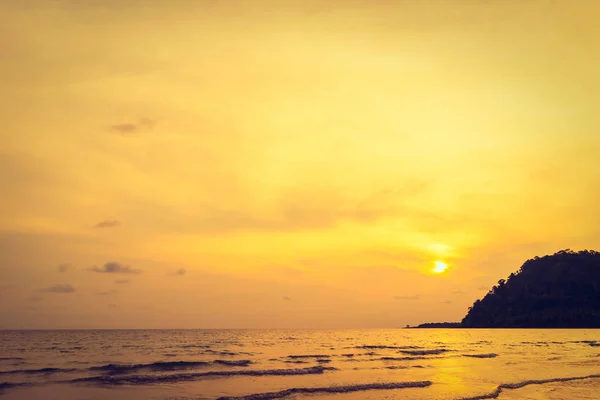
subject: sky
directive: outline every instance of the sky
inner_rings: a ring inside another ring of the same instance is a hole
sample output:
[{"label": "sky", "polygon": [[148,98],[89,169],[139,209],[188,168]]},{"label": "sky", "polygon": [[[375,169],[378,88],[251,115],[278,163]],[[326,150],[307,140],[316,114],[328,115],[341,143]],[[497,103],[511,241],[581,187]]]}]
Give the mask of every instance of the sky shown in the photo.
[{"label": "sky", "polygon": [[[77,328],[386,328],[432,321],[456,321],[500,279],[517,270],[526,259],[566,249],[600,249],[600,73],[600,3],[596,1],[532,0],[315,1],[3,0],[0,9],[0,329]],[[444,273],[432,272],[439,264],[448,266]]]}]

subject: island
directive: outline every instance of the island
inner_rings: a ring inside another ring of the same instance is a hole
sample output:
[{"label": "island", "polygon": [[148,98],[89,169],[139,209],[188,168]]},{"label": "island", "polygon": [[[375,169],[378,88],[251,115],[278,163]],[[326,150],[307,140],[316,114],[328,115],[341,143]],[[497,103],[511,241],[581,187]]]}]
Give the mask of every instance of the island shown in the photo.
[{"label": "island", "polygon": [[412,326],[407,325],[406,328],[457,328],[462,327],[462,326],[460,322],[435,322],[433,323],[425,323],[415,326],[410,327]]},{"label": "island", "polygon": [[600,328],[600,252],[587,250],[577,252],[566,249],[554,254],[527,260],[520,269],[505,279],[499,280],[482,299],[477,299],[460,323],[431,323],[421,324],[416,328],[592,328]]}]

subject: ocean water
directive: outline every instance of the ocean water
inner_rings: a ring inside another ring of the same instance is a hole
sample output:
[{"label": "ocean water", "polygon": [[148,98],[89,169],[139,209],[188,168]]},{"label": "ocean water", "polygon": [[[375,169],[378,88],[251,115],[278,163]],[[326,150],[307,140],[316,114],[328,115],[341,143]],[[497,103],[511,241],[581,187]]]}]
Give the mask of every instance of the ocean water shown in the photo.
[{"label": "ocean water", "polygon": [[8,400],[36,399],[53,400],[158,399],[167,400],[210,399],[316,399],[323,398],[339,400],[378,399],[600,399],[600,330],[529,330],[398,329],[390,330],[117,330],[77,331],[0,331],[0,398]]}]

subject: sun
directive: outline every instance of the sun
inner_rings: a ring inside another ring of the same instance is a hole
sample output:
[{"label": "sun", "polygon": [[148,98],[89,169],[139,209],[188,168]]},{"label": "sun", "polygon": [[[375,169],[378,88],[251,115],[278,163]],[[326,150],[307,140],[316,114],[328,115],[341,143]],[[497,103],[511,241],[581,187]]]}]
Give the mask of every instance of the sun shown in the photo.
[{"label": "sun", "polygon": [[434,262],[434,266],[431,271],[434,273],[439,274],[443,273],[448,269],[448,265],[445,263],[441,261],[438,260]]}]

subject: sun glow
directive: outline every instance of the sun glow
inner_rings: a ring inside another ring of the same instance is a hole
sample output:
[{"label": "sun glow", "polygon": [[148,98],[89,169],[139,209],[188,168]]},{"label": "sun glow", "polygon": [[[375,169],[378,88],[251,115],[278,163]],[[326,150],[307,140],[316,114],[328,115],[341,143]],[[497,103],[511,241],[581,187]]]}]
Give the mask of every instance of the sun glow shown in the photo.
[{"label": "sun glow", "polygon": [[439,260],[434,262],[434,266],[431,271],[434,273],[439,274],[440,274],[446,271],[448,267],[448,265],[447,264]]}]

